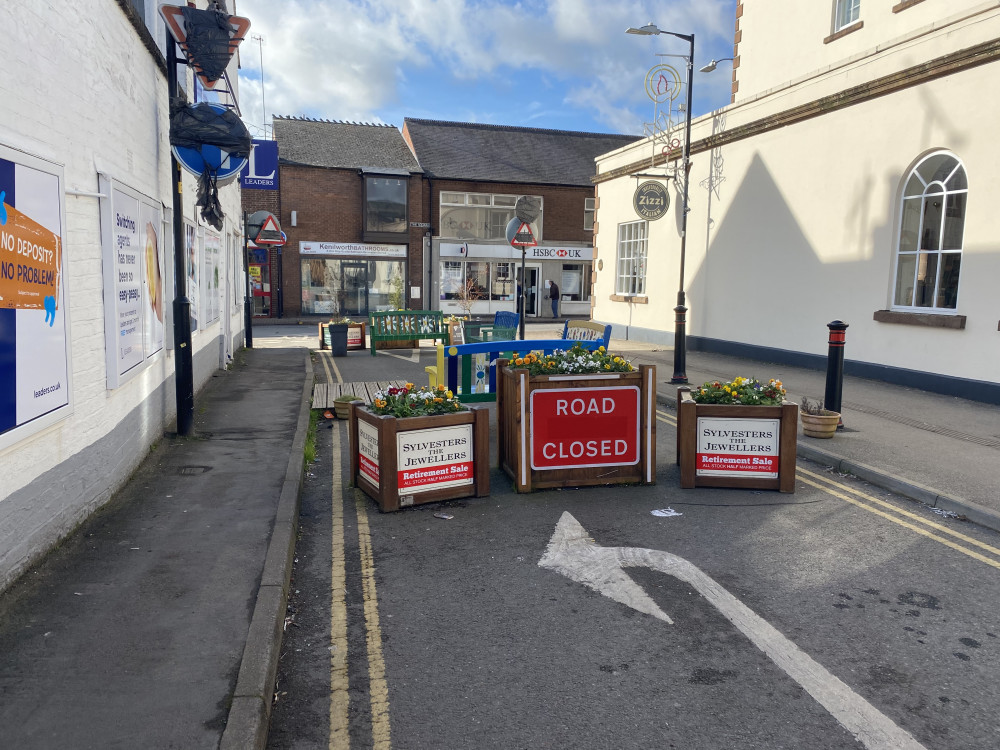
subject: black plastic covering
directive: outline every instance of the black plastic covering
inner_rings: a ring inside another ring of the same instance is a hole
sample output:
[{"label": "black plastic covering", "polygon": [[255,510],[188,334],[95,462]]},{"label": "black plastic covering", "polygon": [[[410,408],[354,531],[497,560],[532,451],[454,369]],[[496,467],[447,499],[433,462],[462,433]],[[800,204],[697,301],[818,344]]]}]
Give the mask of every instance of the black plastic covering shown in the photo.
[{"label": "black plastic covering", "polygon": [[185,44],[189,60],[197,63],[203,76],[212,83],[221,78],[232,57],[229,46],[232,35],[232,28],[229,20],[230,16],[215,6],[205,10],[184,6],[180,9],[184,19],[186,38]]},{"label": "black plastic covering", "polygon": [[[172,146],[200,149],[204,145],[213,145],[230,153],[232,159],[247,159],[252,149],[252,137],[244,124],[232,110],[226,109],[221,111],[207,103],[188,105],[180,98],[171,101],[170,128],[170,142]],[[199,179],[197,206],[202,207],[202,218],[218,229],[222,229],[224,216],[218,198],[217,175],[207,167]]]}]

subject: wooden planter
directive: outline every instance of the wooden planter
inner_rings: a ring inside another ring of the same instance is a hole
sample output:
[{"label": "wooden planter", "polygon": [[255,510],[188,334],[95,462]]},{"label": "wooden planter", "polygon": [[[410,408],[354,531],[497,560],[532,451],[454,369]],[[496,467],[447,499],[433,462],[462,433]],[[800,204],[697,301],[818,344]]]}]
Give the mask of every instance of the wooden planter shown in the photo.
[{"label": "wooden planter", "polygon": [[347,337],[347,350],[365,350],[367,347],[364,321],[357,323],[352,323],[348,326]]},{"label": "wooden planter", "polygon": [[511,369],[503,359],[498,364],[497,408],[499,465],[513,479],[518,492],[529,492],[536,489],[617,484],[655,484],[655,366],[643,365],[635,372],[586,375],[531,376],[526,369]]},{"label": "wooden planter", "polygon": [[489,495],[489,412],[487,407],[475,406],[466,411],[450,414],[400,419],[376,415],[357,401],[351,404],[350,429],[351,482],[375,500],[382,511],[394,511],[407,506],[471,496],[480,497]]},{"label": "wooden planter", "polygon": [[688,387],[678,388],[677,452],[681,488],[712,487],[774,489],[787,493],[795,492],[795,479],[798,406],[788,401],[776,406],[707,405],[695,403]]}]

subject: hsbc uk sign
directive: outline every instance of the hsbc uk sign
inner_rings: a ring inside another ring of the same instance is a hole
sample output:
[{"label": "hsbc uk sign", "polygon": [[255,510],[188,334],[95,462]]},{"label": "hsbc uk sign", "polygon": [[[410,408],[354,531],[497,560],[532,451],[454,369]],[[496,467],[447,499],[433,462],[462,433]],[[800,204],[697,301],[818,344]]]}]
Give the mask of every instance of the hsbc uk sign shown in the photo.
[{"label": "hsbc uk sign", "polygon": [[536,247],[527,248],[526,257],[532,259],[565,260],[569,261],[574,260],[592,260],[593,256],[593,248]]}]

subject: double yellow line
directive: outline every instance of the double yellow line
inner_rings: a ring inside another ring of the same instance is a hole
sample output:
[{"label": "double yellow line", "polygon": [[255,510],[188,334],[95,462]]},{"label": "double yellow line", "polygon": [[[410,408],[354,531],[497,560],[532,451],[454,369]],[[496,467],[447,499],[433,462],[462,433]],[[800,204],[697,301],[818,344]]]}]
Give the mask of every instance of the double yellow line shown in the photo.
[{"label": "double yellow line", "polygon": [[[924,536],[989,566],[1000,569],[1000,548],[987,544],[916,513],[905,510],[872,495],[836,481],[829,477],[799,467],[796,472],[797,480],[918,534]],[[676,418],[673,414],[657,409],[657,420],[676,427]],[[990,557],[969,547],[974,547],[995,557]]]}]

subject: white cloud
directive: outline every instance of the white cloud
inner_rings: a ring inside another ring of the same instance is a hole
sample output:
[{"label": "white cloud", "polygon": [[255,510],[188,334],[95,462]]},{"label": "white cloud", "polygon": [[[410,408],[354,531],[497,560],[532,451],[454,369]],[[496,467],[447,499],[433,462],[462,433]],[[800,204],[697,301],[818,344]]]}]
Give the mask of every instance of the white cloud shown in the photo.
[{"label": "white cloud", "polygon": [[[711,58],[731,55],[735,0],[677,0],[669,5],[653,0],[393,0],[237,0],[234,12],[252,19],[251,35],[263,35],[264,96],[268,112],[358,121],[398,121],[389,114],[494,122],[497,115],[511,117],[510,102],[514,95],[542,105],[522,115],[545,128],[546,113],[566,116],[566,108],[585,110],[589,128],[591,119],[620,132],[639,132],[645,106],[642,81],[645,71],[656,62],[655,52],[687,52],[684,42],[666,37],[637,37],[624,34],[625,27],[654,21],[659,27],[698,35],[699,65]],[[241,107],[249,124],[261,125],[258,43],[251,38],[242,45]]]}]

